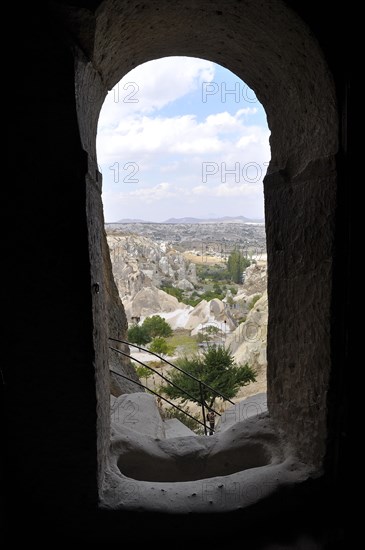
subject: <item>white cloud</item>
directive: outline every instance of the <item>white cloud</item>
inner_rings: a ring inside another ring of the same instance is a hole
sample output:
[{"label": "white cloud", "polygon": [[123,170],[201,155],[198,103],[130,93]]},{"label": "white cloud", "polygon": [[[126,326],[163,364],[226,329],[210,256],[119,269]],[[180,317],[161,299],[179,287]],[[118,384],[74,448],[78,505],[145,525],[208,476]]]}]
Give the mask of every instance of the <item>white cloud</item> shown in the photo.
[{"label": "white cloud", "polygon": [[258,195],[262,194],[262,187],[259,185],[255,185],[247,183],[243,183],[236,185],[229,183],[222,184],[213,187],[201,185],[192,188],[192,193],[196,195],[208,197],[241,197],[249,195]]},{"label": "white cloud", "polygon": [[221,151],[222,147],[222,143],[220,141],[217,137],[213,137],[205,136],[201,137],[194,132],[193,131],[190,140],[187,134],[184,139],[180,142],[175,143],[169,147],[170,152],[174,153],[189,154],[194,154],[215,153]]},{"label": "white cloud", "polygon": [[108,94],[104,102],[99,118],[98,131],[109,128],[116,128],[119,121],[131,115],[152,113],[173,102],[191,92],[200,88],[203,82],[211,82],[214,77],[214,64],[209,61],[195,58],[179,57],[166,57],[155,61],[151,61],[138,66],[127,74]]},{"label": "white cloud", "polygon": [[243,149],[247,147],[250,143],[258,143],[259,141],[259,137],[258,133],[252,133],[245,136],[243,136],[237,141],[236,146],[241,149]]},{"label": "white cloud", "polygon": [[254,143],[261,145],[267,148],[269,131],[260,127],[248,125],[240,119],[239,111],[234,115],[224,112],[207,116],[203,122],[199,123],[194,115],[173,116],[168,118],[160,117],[150,117],[142,115],[123,119],[115,129],[105,129],[100,131],[98,135],[98,159],[101,164],[121,160],[121,156],[131,158],[131,155],[158,152],[164,153],[197,154],[222,152],[226,149],[232,149],[236,147],[241,150],[245,149],[249,144]]},{"label": "white cloud", "polygon": [[262,194],[262,189],[260,185],[255,185],[245,183],[238,185],[221,184],[212,190],[213,192],[213,196],[222,197],[236,197],[240,196],[241,197],[247,195],[255,195]]},{"label": "white cloud", "polygon": [[112,194],[114,200],[124,200],[137,199],[147,203],[153,202],[184,195],[190,192],[186,189],[173,185],[168,182],[162,182],[150,187],[142,187],[129,191],[118,192]]},{"label": "white cloud", "polygon": [[209,192],[209,187],[207,186],[199,185],[201,186],[196,186],[192,188],[192,194],[195,195],[204,195]]},{"label": "white cloud", "polygon": [[170,184],[166,182],[162,182],[153,187],[147,188],[142,188],[131,191],[127,194],[131,197],[136,197],[146,202],[152,202],[163,199],[170,198],[176,196],[177,191],[173,189],[173,188]]},{"label": "white cloud", "polygon": [[255,107],[247,107],[249,108],[244,108],[237,111],[236,116],[239,117],[243,115],[252,115],[257,113],[258,111],[259,110]]},{"label": "white cloud", "polygon": [[[261,106],[236,109],[238,105],[231,107],[226,103],[215,102],[214,112],[207,110],[208,105],[201,101],[201,82],[211,82],[217,69],[211,62],[198,59],[171,57],[141,65],[129,73],[119,84],[118,88],[108,95],[100,115],[97,140],[98,161],[103,173],[103,200],[107,222],[125,217],[136,217],[158,221],[171,216],[202,215],[206,212],[217,212],[223,215],[235,208],[235,213],[258,217],[262,215],[263,204],[262,181],[270,158],[269,131],[265,124]],[[138,99],[137,103],[125,103],[123,94],[132,93],[128,99]],[[212,170],[203,170],[208,165]]]},{"label": "white cloud", "polygon": [[220,131],[230,131],[233,129],[237,129],[240,124],[236,117],[232,115],[225,111],[226,112],[215,113],[217,114],[210,115],[206,118],[206,122],[207,126],[211,126],[212,128],[216,128]]}]

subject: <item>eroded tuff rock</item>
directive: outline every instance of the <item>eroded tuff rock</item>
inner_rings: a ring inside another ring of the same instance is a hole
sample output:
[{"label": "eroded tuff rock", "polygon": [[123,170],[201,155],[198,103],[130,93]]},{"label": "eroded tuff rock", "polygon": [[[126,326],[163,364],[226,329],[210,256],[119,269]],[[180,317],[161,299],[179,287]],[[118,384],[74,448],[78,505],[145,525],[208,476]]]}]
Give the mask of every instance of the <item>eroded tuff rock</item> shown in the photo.
[{"label": "eroded tuff rock", "polygon": [[[104,281],[106,293],[106,301],[108,332],[109,336],[118,339],[127,340],[127,333],[128,325],[126,315],[114,279],[112,271],[112,267],[106,237],[102,242]],[[139,380],[133,367],[129,359],[123,355],[109,349],[108,358],[109,368],[122,374],[138,382]],[[117,397],[122,394],[143,391],[142,388],[130,381],[110,372],[110,388],[111,394]],[[113,347],[128,353],[128,346],[115,342],[109,342]]]},{"label": "eroded tuff rock", "polygon": [[242,292],[247,296],[254,294],[262,293],[266,290],[267,286],[267,264],[262,262],[263,263],[253,263],[248,267],[246,269],[244,275],[244,282]]},{"label": "eroded tuff rock", "polygon": [[145,317],[156,314],[159,314],[163,312],[171,312],[180,309],[185,309],[191,307],[181,303],[173,296],[172,296],[152,285],[141,289],[134,296],[124,299],[124,305],[127,317],[130,321],[134,317]]},{"label": "eroded tuff rock", "polygon": [[140,291],[148,287],[160,287],[170,285],[187,290],[191,290],[197,282],[195,265],[185,260],[182,254],[163,242],[157,243],[146,237],[132,234],[124,235],[114,235],[107,235],[114,276],[121,300],[132,298]]},{"label": "eroded tuff rock", "polygon": [[[310,474],[310,469],[300,462],[266,413],[251,415],[246,408],[233,408],[223,430],[210,437],[191,435],[167,439],[156,431],[157,424],[150,421],[150,416],[158,418],[158,411],[152,396],[130,396],[125,401],[124,396],[115,402],[112,409],[112,419],[110,457],[110,466],[106,474],[101,500],[103,506],[121,510],[132,510],[177,513],[216,511],[222,512],[252,505],[282,487],[304,481]],[[115,421],[117,403],[124,421]],[[123,403],[131,405],[130,410],[123,407]],[[136,397],[138,406],[133,408]]]},{"label": "eroded tuff rock", "polygon": [[247,315],[246,321],[242,322],[227,338],[225,346],[229,346],[237,362],[242,364],[247,363],[259,373],[265,372],[267,364],[266,351],[267,334],[268,312],[268,304],[267,291],[265,291],[259,300],[251,308]]}]

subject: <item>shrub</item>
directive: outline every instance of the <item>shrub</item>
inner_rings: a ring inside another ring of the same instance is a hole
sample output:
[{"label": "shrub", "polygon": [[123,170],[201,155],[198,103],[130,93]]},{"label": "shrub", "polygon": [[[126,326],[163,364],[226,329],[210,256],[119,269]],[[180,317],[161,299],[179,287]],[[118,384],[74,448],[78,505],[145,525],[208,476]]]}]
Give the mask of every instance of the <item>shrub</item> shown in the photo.
[{"label": "shrub", "polygon": [[254,306],[255,306],[256,302],[260,299],[262,295],[260,294],[258,294],[254,296],[250,302],[248,306],[250,311]]}]

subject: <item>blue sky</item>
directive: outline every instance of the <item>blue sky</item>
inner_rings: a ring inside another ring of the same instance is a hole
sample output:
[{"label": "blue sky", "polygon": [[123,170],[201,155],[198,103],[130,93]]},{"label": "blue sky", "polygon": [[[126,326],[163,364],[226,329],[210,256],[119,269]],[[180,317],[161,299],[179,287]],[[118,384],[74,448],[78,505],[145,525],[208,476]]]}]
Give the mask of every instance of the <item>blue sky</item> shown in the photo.
[{"label": "blue sky", "polygon": [[202,59],[182,57],[168,57],[142,64],[126,75],[106,97],[99,118],[97,141],[98,163],[103,176],[103,202],[106,223],[126,218],[137,218],[157,222],[173,217],[177,218],[189,216],[201,218],[242,215],[252,218],[264,218],[262,181],[270,159],[269,134],[265,111],[253,92],[234,74],[220,66]]}]

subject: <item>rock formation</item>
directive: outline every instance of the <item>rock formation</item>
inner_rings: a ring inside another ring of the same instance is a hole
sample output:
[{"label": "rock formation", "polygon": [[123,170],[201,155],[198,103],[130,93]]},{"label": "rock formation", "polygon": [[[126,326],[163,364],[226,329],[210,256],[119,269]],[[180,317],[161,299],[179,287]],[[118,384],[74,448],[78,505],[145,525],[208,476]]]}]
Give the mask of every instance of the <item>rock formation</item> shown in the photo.
[{"label": "rock formation", "polygon": [[139,392],[137,393],[125,394],[115,399],[111,399],[111,422],[113,427],[119,429],[124,426],[137,432],[155,438],[165,438],[165,431],[164,424],[153,395],[146,393]]},{"label": "rock formation", "polygon": [[253,263],[245,270],[244,275],[244,282],[242,290],[244,294],[249,295],[257,293],[262,293],[266,290],[267,286],[267,267],[266,262],[262,262],[258,263]]},{"label": "rock formation", "polygon": [[250,310],[248,314],[245,322],[241,323],[227,339],[227,345],[229,345],[238,362],[248,362],[253,368],[260,369],[266,366],[266,345],[267,333],[268,311],[268,304],[267,293],[266,291]]},{"label": "rock formation", "polygon": [[134,317],[138,317],[140,318],[164,312],[171,312],[180,309],[188,309],[191,307],[181,303],[174,297],[159,289],[152,285],[141,289],[133,296],[124,299],[124,305],[127,317],[130,321]]},{"label": "rock formation", "polygon": [[122,301],[132,298],[141,290],[150,287],[174,286],[183,290],[192,290],[197,282],[195,265],[185,260],[184,256],[169,245],[164,242],[157,243],[146,237],[133,234],[113,234],[107,236],[115,281]]},{"label": "rock formation", "polygon": [[[181,512],[206,512],[208,508],[218,512],[225,512],[256,503],[289,483],[297,483],[309,478],[310,469],[300,462],[275,427],[267,413],[251,415],[251,409],[234,407],[232,416],[227,410],[221,431],[210,437],[190,435],[166,439],[158,419],[159,413],[151,395],[135,394],[117,399],[112,408],[110,463],[106,476],[101,500],[103,506],[115,509],[176,513]],[[261,410],[266,411],[266,403],[261,399]]]},{"label": "rock formation", "polygon": [[[127,333],[128,325],[126,315],[114,279],[112,271],[112,267],[106,237],[102,241],[103,266],[106,295],[107,323],[109,336],[118,339],[127,340]],[[129,359],[123,355],[109,349],[108,360],[109,368],[122,374],[138,382],[139,380],[133,367]],[[110,390],[112,395],[118,396],[124,393],[129,393],[139,391],[144,391],[138,385],[110,372]],[[128,353],[128,346],[114,342],[113,347]]]},{"label": "rock formation", "polygon": [[232,298],[226,298],[226,311],[239,325],[226,338],[225,345],[230,348],[237,363],[242,364],[248,363],[256,372],[256,381],[242,388],[235,398],[240,399],[262,392],[266,392],[267,357],[266,353],[267,347],[268,303],[266,286],[267,282],[267,269],[266,262],[252,263],[246,270],[244,283],[238,294]]}]

